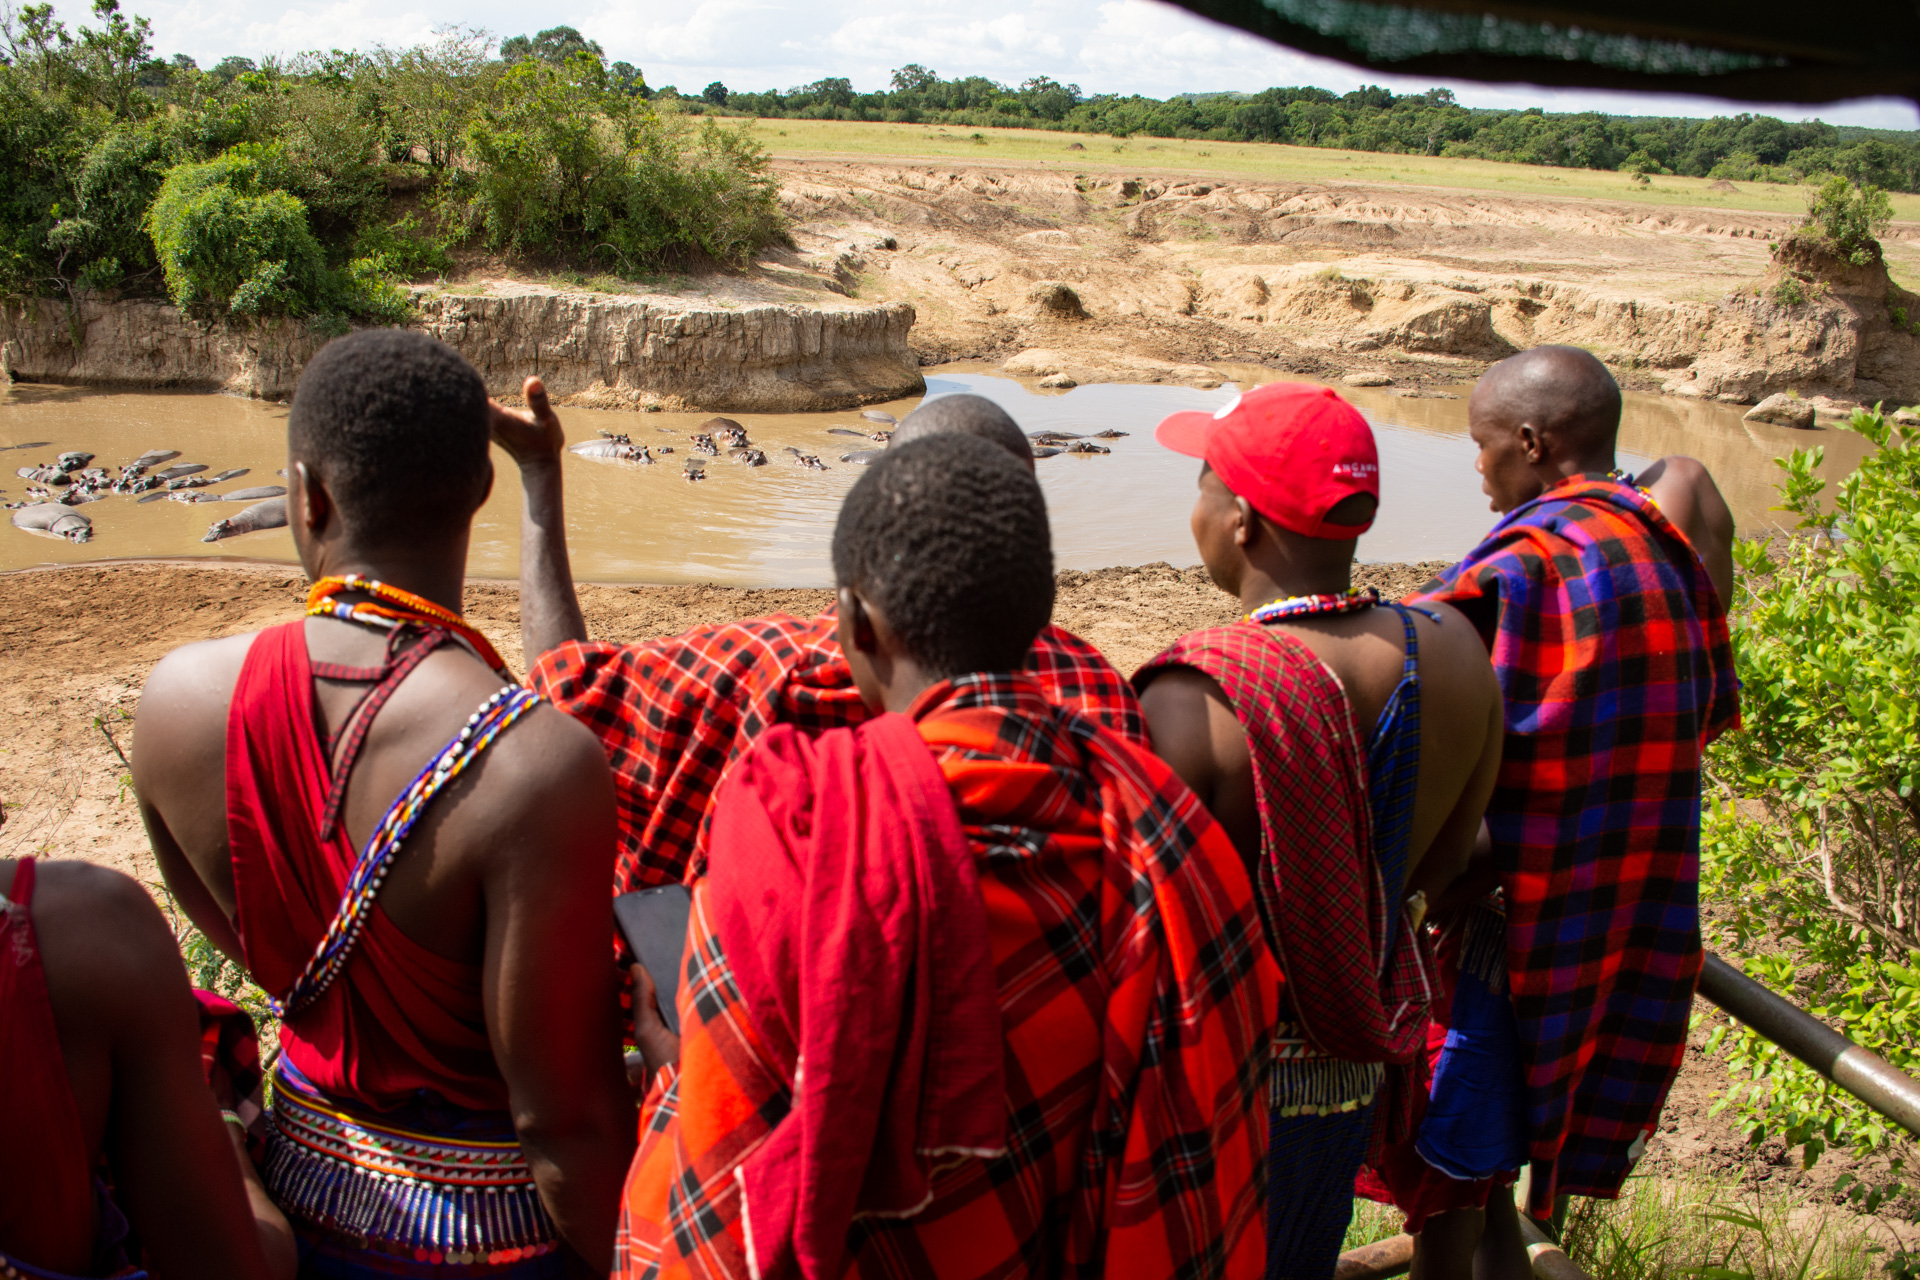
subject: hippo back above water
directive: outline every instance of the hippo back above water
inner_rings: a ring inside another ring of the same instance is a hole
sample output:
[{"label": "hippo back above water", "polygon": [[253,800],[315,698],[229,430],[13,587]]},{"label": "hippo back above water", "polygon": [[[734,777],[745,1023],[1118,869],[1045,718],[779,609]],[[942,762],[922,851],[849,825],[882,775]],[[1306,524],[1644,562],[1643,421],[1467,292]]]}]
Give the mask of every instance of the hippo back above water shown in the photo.
[{"label": "hippo back above water", "polygon": [[202,542],[216,542],[225,538],[242,534],[284,527],[288,524],[285,497],[274,497],[243,509],[232,518],[215,521],[203,538]]},{"label": "hippo back above water", "polygon": [[91,537],[91,520],[61,503],[44,502],[15,509],[12,518],[12,525],[25,531],[78,543],[89,542]]}]

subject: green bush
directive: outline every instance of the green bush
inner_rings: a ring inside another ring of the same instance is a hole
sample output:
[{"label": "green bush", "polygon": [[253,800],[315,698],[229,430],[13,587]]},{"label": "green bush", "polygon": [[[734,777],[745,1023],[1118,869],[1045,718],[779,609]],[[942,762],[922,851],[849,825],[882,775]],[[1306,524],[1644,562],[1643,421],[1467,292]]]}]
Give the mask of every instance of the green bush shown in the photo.
[{"label": "green bush", "polygon": [[1856,185],[1845,177],[1834,175],[1816,188],[1808,198],[1808,216],[1806,226],[1815,231],[1831,250],[1858,266],[1865,266],[1878,256],[1877,236],[1883,234],[1893,215],[1891,200],[1885,191],[1873,185]]},{"label": "green bush", "polygon": [[581,52],[558,66],[538,59],[523,60],[502,74],[495,102],[477,116],[467,132],[472,172],[456,175],[460,214],[490,247],[505,251],[589,258],[632,276],[701,258],[736,266],[785,232],[766,152],[742,129],[705,121],[696,129],[682,114],[621,93],[595,57]]},{"label": "green bush", "polygon": [[[1783,509],[1798,517],[1797,535],[1780,550],[1757,540],[1738,544],[1734,638],[1744,726],[1715,743],[1708,761],[1712,790],[1703,837],[1702,896],[1718,906],[1722,943],[1746,958],[1747,971],[1909,1072],[1920,1072],[1920,432],[1897,428],[1881,412],[1861,410],[1850,425],[1878,446],[1824,504],[1818,449],[1784,458]],[[1738,1028],[1715,1036],[1742,1082],[1728,1096],[1755,1138],[1780,1134],[1810,1163],[1832,1144],[1868,1151],[1904,1142],[1895,1127],[1751,1031]]]},{"label": "green bush", "polygon": [[246,315],[306,315],[322,309],[327,289],[325,256],[309,227],[305,205],[275,182],[285,161],[277,149],[243,145],[211,161],[178,166],[168,174],[152,207],[148,224],[170,295],[180,307]]}]

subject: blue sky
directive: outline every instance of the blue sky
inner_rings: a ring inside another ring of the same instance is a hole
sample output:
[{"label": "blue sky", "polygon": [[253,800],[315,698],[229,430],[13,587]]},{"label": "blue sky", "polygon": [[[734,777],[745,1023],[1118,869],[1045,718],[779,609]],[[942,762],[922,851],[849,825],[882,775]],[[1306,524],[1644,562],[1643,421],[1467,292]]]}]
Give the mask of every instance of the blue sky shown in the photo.
[{"label": "blue sky", "polygon": [[[1176,92],[1312,84],[1343,91],[1378,77],[1262,42],[1151,0],[917,0],[912,5],[869,0],[558,0],[534,6],[487,0],[123,0],[123,6],[153,19],[156,48],[163,54],[186,52],[205,66],[232,52],[251,57],[320,48],[411,44],[452,23],[482,27],[501,37],[568,23],[601,42],[610,58],[634,62],[652,83],[696,90],[715,78],[740,89],[784,88],[830,75],[847,75],[860,90],[884,87],[892,68],[914,61],[947,76],[978,74],[1013,83],[1038,74],[1081,85],[1088,92],[1142,93],[1160,97]],[[1599,109],[1618,113],[1710,115],[1757,108],[1702,99],[1451,83],[1463,103],[1475,106],[1540,106],[1550,110]],[[1780,116],[1905,129],[1920,128],[1920,114],[1909,101],[1881,99],[1813,107],[1757,107]],[[85,5],[69,1],[58,6],[69,22],[84,19]],[[1432,81],[1388,81],[1396,91],[1425,89]]]}]

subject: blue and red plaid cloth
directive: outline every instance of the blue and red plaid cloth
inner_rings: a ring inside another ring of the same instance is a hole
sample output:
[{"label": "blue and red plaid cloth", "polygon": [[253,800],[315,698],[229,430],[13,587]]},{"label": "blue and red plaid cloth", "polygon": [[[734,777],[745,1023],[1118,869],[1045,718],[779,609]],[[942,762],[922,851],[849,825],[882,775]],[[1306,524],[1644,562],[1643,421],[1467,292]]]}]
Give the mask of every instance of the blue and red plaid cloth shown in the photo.
[{"label": "blue and red plaid cloth", "polygon": [[[837,640],[835,614],[828,612],[806,620],[783,614],[737,620],[637,644],[572,641],[542,655],[529,672],[526,684],[590,727],[600,739],[615,775],[619,826],[614,893],[683,881],[706,835],[711,799],[730,765],[767,727],[786,722],[808,733],[858,725],[867,715]],[[1026,668],[1056,704],[1088,715],[1135,744],[1147,746],[1146,728],[1131,686],[1093,646],[1050,624],[1035,639]]]},{"label": "blue and red plaid cloth", "polygon": [[1683,1055],[1691,1002],[1702,961],[1697,902],[1702,756],[1707,743],[1738,720],[1737,691],[1725,611],[1690,544],[1644,492],[1608,476],[1572,477],[1513,511],[1425,597],[1455,605],[1472,618],[1486,640],[1505,696],[1507,725],[1503,765],[1487,816],[1507,904],[1507,965],[1523,1050],[1536,1209],[1554,1193],[1614,1196],[1653,1130]]}]

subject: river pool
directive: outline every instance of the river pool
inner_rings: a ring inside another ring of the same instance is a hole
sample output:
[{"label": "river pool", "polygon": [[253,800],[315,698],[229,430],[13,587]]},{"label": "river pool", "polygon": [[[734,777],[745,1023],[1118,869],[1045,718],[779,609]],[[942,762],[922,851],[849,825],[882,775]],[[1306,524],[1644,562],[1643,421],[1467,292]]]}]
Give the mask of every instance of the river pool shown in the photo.
[{"label": "river pool", "polygon": [[[816,586],[830,583],[829,536],[842,496],[861,470],[840,455],[871,444],[828,429],[873,427],[856,413],[735,415],[770,461],[757,469],[722,458],[705,458],[708,479],[692,484],[681,477],[690,434],[708,415],[561,409],[570,442],[593,439],[601,431],[629,433],[635,442],[676,449],[650,468],[567,457],[565,468],[573,566],[580,580],[604,582],[712,582],[731,585]],[[1154,562],[1195,563],[1187,523],[1199,463],[1155,446],[1151,428],[1167,412],[1222,406],[1234,393],[1233,383],[1213,391],[1154,385],[1091,385],[1058,394],[982,370],[942,368],[927,378],[929,396],[971,391],[998,400],[1028,430],[1127,431],[1107,456],[1060,455],[1037,464],[1052,514],[1058,567],[1080,569]],[[285,407],[213,394],[125,392],[19,384],[0,394],[0,447],[42,441],[46,447],[0,453],[0,498],[18,501],[27,486],[12,471],[74,449],[96,454],[94,465],[114,469],[149,449],[178,449],[182,461],[250,471],[213,491],[276,483],[285,461]],[[1381,515],[1357,553],[1368,562],[1457,559],[1494,521],[1478,485],[1461,386],[1456,399],[1396,395],[1389,389],[1342,389],[1375,427],[1382,463]],[[1630,394],[1621,432],[1621,463],[1630,470],[1666,453],[1690,453],[1710,466],[1746,532],[1772,524],[1777,458],[1796,447],[1825,446],[1830,477],[1850,472],[1869,445],[1844,429],[1805,431],[1744,423],[1740,407]],[[238,504],[148,503],[117,495],[76,508],[93,520],[93,540],[77,545],[0,526],[0,570],[102,559],[196,557],[294,561],[292,540],[284,528],[203,543],[209,524],[242,509]],[[513,577],[518,571],[519,488],[512,464],[496,451],[498,480],[474,530],[469,570],[476,577]],[[1272,371],[1221,365],[1218,370],[1249,385],[1276,377]],[[797,466],[787,446],[819,455],[830,469],[818,472]],[[903,417],[918,401],[908,400],[877,407]]]}]

